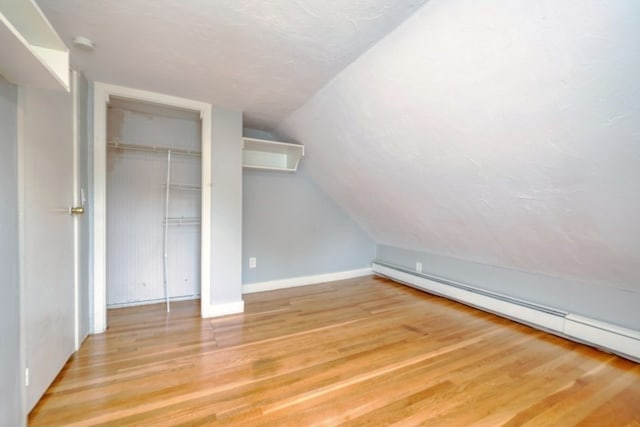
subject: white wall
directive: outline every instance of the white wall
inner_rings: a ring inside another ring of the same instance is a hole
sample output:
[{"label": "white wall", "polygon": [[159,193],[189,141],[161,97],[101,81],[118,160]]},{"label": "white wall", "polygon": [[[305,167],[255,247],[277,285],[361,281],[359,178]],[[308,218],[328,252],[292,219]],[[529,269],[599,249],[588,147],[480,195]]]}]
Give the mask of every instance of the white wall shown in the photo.
[{"label": "white wall", "polygon": [[[640,263],[640,167],[640,98],[637,91],[640,86],[640,3],[634,0],[607,2],[602,0],[515,2],[504,0],[432,0],[357,60],[282,123],[278,131],[305,144],[316,153],[304,162],[312,178],[374,237],[379,244],[529,272],[637,294],[640,290],[637,274]],[[611,299],[601,304],[623,305],[623,301]]]},{"label": "white wall", "polygon": [[243,310],[241,287],[242,239],[242,112],[218,107],[213,107],[212,112],[212,154],[211,163],[212,179],[211,198],[212,202],[211,211],[211,314],[224,314]]},{"label": "white wall", "polygon": [[0,298],[0,336],[2,340],[0,347],[0,426],[19,426],[25,424],[22,405],[23,382],[21,356],[20,317],[20,291],[18,265],[18,186],[17,163],[17,88],[0,77],[0,206],[0,236],[0,270],[2,274],[2,298]]},{"label": "white wall", "polygon": [[[245,170],[243,174],[243,284],[368,268],[374,256],[375,245],[372,239],[331,199],[308,178],[302,164],[296,173],[287,173],[253,170]],[[256,257],[258,267],[249,269],[249,257]]]},{"label": "white wall", "polygon": [[433,276],[480,288],[488,291],[562,311],[637,330],[640,323],[640,293],[627,290],[595,285],[589,282],[565,279],[552,276],[467,261],[445,256],[384,245],[376,245],[376,260],[415,272],[416,262],[421,262],[423,271]]},{"label": "white wall", "polygon": [[[243,169],[243,249],[242,279],[245,284],[355,270],[368,268],[374,256],[375,242],[342,209],[309,178],[305,168],[304,157],[296,173]],[[279,140],[273,133],[248,128],[242,130],[245,137],[273,140]],[[249,268],[249,257],[256,257],[257,268]]]}]

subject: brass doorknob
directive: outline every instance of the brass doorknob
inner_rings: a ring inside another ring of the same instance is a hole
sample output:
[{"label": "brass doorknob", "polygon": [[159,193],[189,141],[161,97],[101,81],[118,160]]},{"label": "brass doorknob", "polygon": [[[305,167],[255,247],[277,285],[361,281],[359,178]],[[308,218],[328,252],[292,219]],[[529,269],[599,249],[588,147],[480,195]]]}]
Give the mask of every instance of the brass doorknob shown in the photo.
[{"label": "brass doorknob", "polygon": [[84,213],[85,211],[84,207],[80,206],[81,207],[70,207],[70,214],[73,215],[79,215]]}]

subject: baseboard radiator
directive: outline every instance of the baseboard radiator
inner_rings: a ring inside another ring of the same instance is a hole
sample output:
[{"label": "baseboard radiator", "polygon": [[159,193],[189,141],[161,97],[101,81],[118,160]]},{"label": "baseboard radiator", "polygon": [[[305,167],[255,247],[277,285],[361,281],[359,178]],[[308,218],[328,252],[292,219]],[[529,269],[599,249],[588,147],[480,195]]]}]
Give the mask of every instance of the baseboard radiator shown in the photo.
[{"label": "baseboard radiator", "polygon": [[460,302],[563,337],[575,341],[592,346],[604,351],[614,353],[623,357],[640,363],[640,332],[593,319],[488,291],[461,283],[423,273],[419,273],[403,267],[375,260],[372,264],[372,271],[376,274],[423,291]]}]

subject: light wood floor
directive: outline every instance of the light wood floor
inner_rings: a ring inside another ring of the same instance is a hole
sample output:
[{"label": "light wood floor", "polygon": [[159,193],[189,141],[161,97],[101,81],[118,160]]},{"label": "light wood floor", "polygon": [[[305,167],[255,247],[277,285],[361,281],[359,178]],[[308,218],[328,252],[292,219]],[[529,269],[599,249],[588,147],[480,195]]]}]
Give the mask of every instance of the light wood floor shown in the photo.
[{"label": "light wood floor", "polygon": [[289,426],[332,425],[465,426],[469,425],[640,426],[640,365],[632,362],[379,278],[368,277],[314,286],[246,295],[246,314],[203,320],[198,317],[198,302],[176,303],[168,316],[161,305],[111,310],[108,333],[89,337],[29,417],[31,426],[88,425],[194,426],[198,425]]}]

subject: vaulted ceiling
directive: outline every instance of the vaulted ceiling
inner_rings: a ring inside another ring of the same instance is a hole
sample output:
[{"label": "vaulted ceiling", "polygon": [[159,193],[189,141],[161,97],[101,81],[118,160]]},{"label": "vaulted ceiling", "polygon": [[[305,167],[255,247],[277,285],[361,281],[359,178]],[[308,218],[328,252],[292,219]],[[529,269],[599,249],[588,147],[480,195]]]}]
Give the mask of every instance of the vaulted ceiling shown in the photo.
[{"label": "vaulted ceiling", "polygon": [[188,97],[243,110],[246,125],[275,131],[306,144],[305,169],[377,242],[505,267],[601,284],[636,292],[640,287],[637,276],[640,257],[640,3],[636,0],[540,0],[533,2],[505,0],[357,0],[327,1],[257,0],[181,1],[37,0],[67,44],[78,33],[96,40],[96,52],[72,51],[73,63],[92,79]]},{"label": "vaulted ceiling", "polygon": [[[124,1],[102,0],[36,0],[41,8],[68,46],[72,47],[72,64],[91,79],[200,100],[244,111],[245,124],[252,127],[271,128],[306,100],[365,50],[414,12],[425,0],[338,0],[324,1],[302,0],[130,0]],[[85,36],[96,42],[95,52],[87,52],[73,47],[72,40],[75,35]]]},{"label": "vaulted ceiling", "polygon": [[596,0],[536,1],[482,0],[432,0],[385,38],[353,63],[278,127],[278,132],[307,145],[306,166],[313,178],[360,222],[378,242],[505,267],[595,283],[631,290],[639,290],[640,252],[640,2],[633,0],[610,2]]}]

